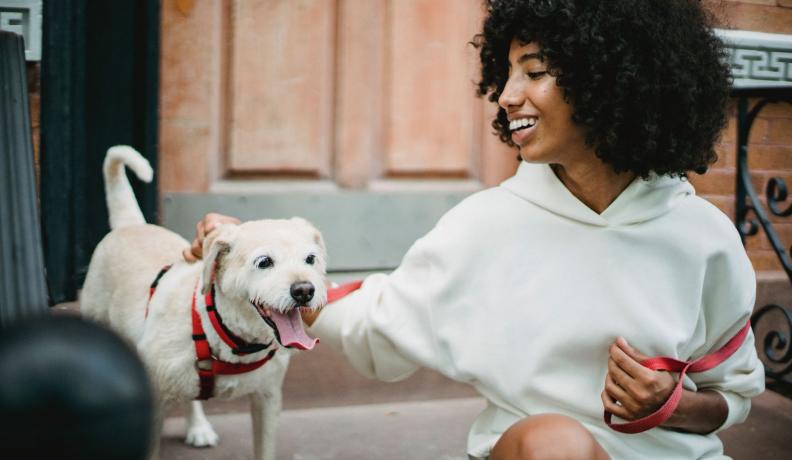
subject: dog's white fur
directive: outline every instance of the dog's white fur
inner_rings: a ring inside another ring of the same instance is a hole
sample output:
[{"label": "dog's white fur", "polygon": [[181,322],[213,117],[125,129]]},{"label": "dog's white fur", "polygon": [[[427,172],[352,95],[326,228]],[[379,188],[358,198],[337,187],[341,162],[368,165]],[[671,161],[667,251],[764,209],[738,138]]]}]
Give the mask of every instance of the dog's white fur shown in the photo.
[{"label": "dog's white fur", "polygon": [[[131,147],[117,146],[109,149],[104,165],[107,200],[112,231],[98,245],[93,255],[81,295],[81,310],[84,315],[109,325],[136,345],[148,369],[158,402],[152,458],[157,458],[162,415],[174,404],[186,403],[188,407],[187,443],[196,446],[212,446],[219,438],[204,415],[201,404],[193,400],[199,393],[199,382],[195,366],[196,356],[192,338],[191,303],[194,295],[203,326],[214,355],[225,362],[252,362],[263,358],[270,349],[244,356],[236,356],[219,338],[208,319],[202,293],[211,285],[211,267],[216,264],[216,307],[226,326],[238,336],[250,342],[273,344],[278,350],[272,360],[255,371],[238,375],[216,376],[214,397],[221,399],[251,396],[255,459],[273,460],[277,416],[281,406],[281,388],[291,352],[279,344],[272,329],[251,304],[251,299],[283,312],[295,308],[297,304],[290,295],[290,287],[294,282],[309,281],[315,286],[315,294],[306,307],[317,308],[327,300],[324,282],[326,253],[321,234],[304,219],[251,221],[238,225],[224,225],[207,237],[203,247],[206,257],[203,263],[188,264],[182,260],[181,251],[189,245],[183,238],[161,227],[146,224],[125,174],[125,164],[147,183],[153,176],[147,161]],[[173,267],[163,277],[149,306],[149,318],[144,318],[150,284],[163,266],[172,263]],[[255,266],[257,258],[264,255],[271,257],[275,265],[264,270]],[[310,253],[316,257],[312,265],[305,260]]]}]

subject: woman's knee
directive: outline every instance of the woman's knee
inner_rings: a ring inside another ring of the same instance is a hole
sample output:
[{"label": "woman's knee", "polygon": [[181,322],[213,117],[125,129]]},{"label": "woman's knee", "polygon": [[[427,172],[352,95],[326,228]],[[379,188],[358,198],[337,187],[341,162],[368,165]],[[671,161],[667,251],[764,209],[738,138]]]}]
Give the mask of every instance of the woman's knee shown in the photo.
[{"label": "woman's knee", "polygon": [[584,426],[572,418],[556,414],[544,414],[526,418],[514,424],[504,433],[496,444],[490,456],[490,460],[523,460],[588,459],[605,460],[609,458],[604,450]]}]

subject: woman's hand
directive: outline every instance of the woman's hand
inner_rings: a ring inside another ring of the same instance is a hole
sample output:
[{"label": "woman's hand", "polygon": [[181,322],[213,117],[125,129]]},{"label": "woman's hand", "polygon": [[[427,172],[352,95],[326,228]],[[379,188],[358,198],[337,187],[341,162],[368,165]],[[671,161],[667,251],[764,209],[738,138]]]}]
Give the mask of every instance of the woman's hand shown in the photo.
[{"label": "woman's hand", "polygon": [[209,233],[221,224],[239,224],[240,220],[234,217],[213,213],[209,213],[196,224],[196,235],[190,247],[185,249],[182,254],[184,259],[189,263],[193,263],[201,259],[204,239]]},{"label": "woman's hand", "polygon": [[649,358],[635,350],[627,344],[626,340],[620,337],[609,348],[608,371],[605,381],[605,387],[601,395],[605,410],[625,420],[635,420],[651,414],[661,407],[672,393],[676,383],[674,378],[669,372],[650,370],[639,363]]}]

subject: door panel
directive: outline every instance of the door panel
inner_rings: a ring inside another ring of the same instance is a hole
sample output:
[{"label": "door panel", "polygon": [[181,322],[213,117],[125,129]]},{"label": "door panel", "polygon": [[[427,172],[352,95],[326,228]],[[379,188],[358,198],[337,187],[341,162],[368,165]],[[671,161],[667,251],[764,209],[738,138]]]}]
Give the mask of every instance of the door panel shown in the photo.
[{"label": "door panel", "polygon": [[335,2],[323,0],[275,0],[259,1],[237,0],[232,3],[231,26],[230,86],[227,90],[230,115],[228,122],[228,168],[233,172],[297,173],[325,177],[330,173],[332,130],[332,106],[334,86]]},{"label": "door panel", "polygon": [[475,98],[470,62],[475,50],[468,44],[474,32],[479,10],[477,2],[460,2],[456,0],[396,0],[389,3],[389,33],[387,45],[391,59],[387,63],[388,95],[385,124],[385,175],[444,175],[468,178],[477,176],[477,163],[474,158],[479,151],[480,135],[478,128],[480,102]]}]

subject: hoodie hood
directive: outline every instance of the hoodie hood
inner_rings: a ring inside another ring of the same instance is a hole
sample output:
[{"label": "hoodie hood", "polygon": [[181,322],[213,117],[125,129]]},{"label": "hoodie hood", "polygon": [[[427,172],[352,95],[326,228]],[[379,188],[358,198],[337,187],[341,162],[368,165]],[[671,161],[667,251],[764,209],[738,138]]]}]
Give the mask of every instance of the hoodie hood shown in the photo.
[{"label": "hoodie hood", "polygon": [[637,178],[599,215],[583,203],[567,189],[548,164],[533,164],[522,161],[514,176],[503,182],[501,186],[518,196],[548,211],[568,219],[595,226],[614,226],[635,224],[650,220],[668,213],[683,200],[695,194],[694,188],[685,178],[654,175],[648,179]]}]

